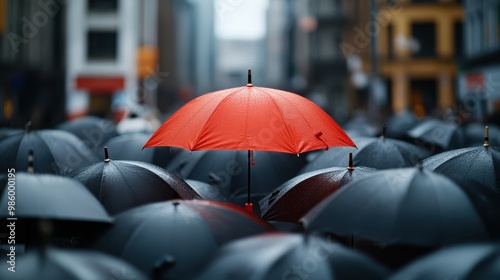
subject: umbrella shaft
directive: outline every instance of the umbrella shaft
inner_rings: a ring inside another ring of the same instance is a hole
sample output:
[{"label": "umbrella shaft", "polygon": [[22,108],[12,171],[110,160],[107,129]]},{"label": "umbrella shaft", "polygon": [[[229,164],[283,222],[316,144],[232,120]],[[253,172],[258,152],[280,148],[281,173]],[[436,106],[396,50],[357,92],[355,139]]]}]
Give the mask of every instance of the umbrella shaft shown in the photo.
[{"label": "umbrella shaft", "polygon": [[250,203],[251,197],[250,182],[251,184],[251,152],[252,151],[248,150],[248,159],[247,174],[248,178],[246,179],[248,180],[247,183],[247,203]]}]

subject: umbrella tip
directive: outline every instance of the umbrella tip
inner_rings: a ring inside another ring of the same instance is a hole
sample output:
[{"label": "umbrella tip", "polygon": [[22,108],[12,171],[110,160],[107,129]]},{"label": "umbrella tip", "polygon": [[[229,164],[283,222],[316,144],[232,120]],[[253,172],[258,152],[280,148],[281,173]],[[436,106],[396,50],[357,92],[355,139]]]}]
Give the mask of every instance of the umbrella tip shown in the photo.
[{"label": "umbrella tip", "polygon": [[380,138],[383,139],[386,137],[387,125],[388,124],[384,123],[382,128],[382,132]]},{"label": "umbrella tip", "polygon": [[176,208],[180,203],[180,201],[178,200],[173,200],[172,203]]},{"label": "umbrella tip", "polygon": [[353,170],[355,169],[353,165],[353,162],[352,153],[349,153],[349,163],[347,169],[349,170]]},{"label": "umbrella tip", "polygon": [[483,146],[485,147],[489,147],[490,146],[489,141],[489,127],[487,126],[485,126],[484,138],[484,142]]},{"label": "umbrella tip", "polygon": [[34,154],[32,149],[30,149],[28,153],[28,166],[27,171],[30,173],[34,173]]},{"label": "umbrella tip", "polygon": [[247,74],[248,79],[247,82],[247,87],[251,87],[253,86],[251,76],[251,69],[248,69]]},{"label": "umbrella tip", "polygon": [[29,121],[25,124],[25,128],[27,132],[31,132],[32,128],[32,123],[33,122]]},{"label": "umbrella tip", "polygon": [[104,160],[105,162],[109,162],[110,160],[108,153],[108,150],[106,145],[104,148],[105,158]]}]

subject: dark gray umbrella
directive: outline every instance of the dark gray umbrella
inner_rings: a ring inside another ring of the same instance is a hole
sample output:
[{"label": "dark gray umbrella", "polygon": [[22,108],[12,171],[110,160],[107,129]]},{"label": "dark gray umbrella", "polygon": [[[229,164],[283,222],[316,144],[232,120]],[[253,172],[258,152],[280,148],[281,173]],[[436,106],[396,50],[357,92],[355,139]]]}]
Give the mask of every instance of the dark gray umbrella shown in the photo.
[{"label": "dark gray umbrella", "polygon": [[153,278],[161,276],[171,279],[189,279],[203,263],[212,257],[220,246],[232,240],[271,231],[271,227],[254,215],[246,213],[243,208],[219,202],[200,200],[177,200],[146,205],[132,209],[115,216],[114,226],[101,235],[91,246],[112,255],[118,256],[134,265]]},{"label": "dark gray umbrella", "polygon": [[391,276],[389,280],[442,280],[446,279],[475,280],[481,280],[500,279],[500,245],[496,244],[470,244],[446,248],[424,257],[410,264]]},{"label": "dark gray umbrella", "polygon": [[29,150],[33,150],[34,154],[34,164],[37,173],[48,173],[63,174],[71,171],[83,166],[97,162],[98,160],[82,141],[69,132],[53,130],[47,130],[31,131],[29,130],[22,133],[17,133],[4,139],[0,143],[0,168],[5,171],[8,168],[14,168],[19,171],[26,171],[28,167],[28,154]]},{"label": "dark gray umbrella", "polygon": [[[11,217],[22,218],[29,218],[74,221],[84,221],[106,223],[111,223],[112,220],[103,207],[81,183],[72,179],[60,176],[48,174],[32,174],[21,172],[15,172],[15,188],[9,187],[9,185],[5,187],[1,198],[0,207],[0,217],[5,218]],[[12,194],[8,192],[13,190],[15,198],[15,210],[9,210],[9,201]]]},{"label": "dark gray umbrella", "polygon": [[429,151],[433,154],[443,151],[466,147],[465,146],[465,141],[462,129],[454,122],[435,119],[425,119],[408,132],[408,136],[422,144],[424,143]]},{"label": "dark gray umbrella", "polygon": [[417,125],[419,121],[411,110],[406,110],[406,111],[393,115],[387,120],[387,135],[388,137],[402,140],[406,140],[408,136],[407,135],[408,131]]},{"label": "dark gray umbrella", "polygon": [[335,233],[339,235],[353,235],[379,243],[392,245],[396,244],[434,247],[465,242],[494,240],[499,238],[500,228],[500,205],[496,196],[488,196],[483,193],[461,187],[446,177],[421,168],[398,169],[379,171],[351,183],[324,200],[303,217],[302,221],[307,230]]},{"label": "dark gray umbrella", "polygon": [[148,279],[134,267],[122,260],[97,252],[91,251],[48,248],[43,252],[36,250],[23,254],[17,254],[14,263],[16,267],[10,268],[16,271],[9,270],[11,265],[3,253],[1,260],[0,279],[45,279],[70,280],[97,279],[110,280],[114,279],[135,280]]},{"label": "dark gray umbrella", "polygon": [[[473,147],[483,145],[484,140],[484,136],[485,126],[480,123],[471,123],[463,127],[466,145],[469,147]],[[489,135],[489,139],[490,145],[495,146],[500,146],[500,127],[493,125],[488,125]]]},{"label": "dark gray umbrella", "polygon": [[0,130],[0,141],[10,136],[14,135],[18,133],[22,133],[24,131],[23,129],[9,128],[5,127],[1,127]]},{"label": "dark gray umbrella", "polygon": [[487,147],[464,148],[441,153],[428,158],[421,163],[425,168],[442,174],[450,178],[460,185],[472,187],[485,187],[497,193],[500,193],[500,147],[487,146]]},{"label": "dark gray umbrella", "polygon": [[148,203],[170,200],[171,199],[196,199],[201,198],[186,182],[174,174],[168,173],[163,169],[155,165],[143,162],[135,161],[129,161],[111,160],[107,155],[107,148],[106,151],[106,157],[104,161],[77,170],[67,175],[84,184],[93,195],[99,200],[109,213],[113,215],[131,208]]},{"label": "dark gray umbrella", "polygon": [[299,172],[300,175],[308,172],[331,167],[343,167],[348,166],[348,157],[349,153],[353,153],[353,160],[354,166],[362,166],[379,169],[385,169],[414,166],[420,160],[429,156],[429,153],[424,149],[415,145],[399,140],[392,139],[383,136],[379,137],[365,137],[353,138],[358,149],[347,147],[340,147],[331,149],[320,154],[303,168]]},{"label": "dark gray umbrella", "polygon": [[56,126],[56,130],[57,129],[69,132],[76,136],[86,144],[89,149],[93,151],[96,155],[100,154],[106,142],[110,139],[118,135],[115,124],[111,120],[107,119],[100,118],[95,116],[86,116],[79,118],[73,120],[67,121]]},{"label": "dark gray umbrella", "polygon": [[342,167],[335,167],[313,171],[297,176],[284,183],[259,202],[262,218],[269,221],[277,221],[298,223],[303,216],[321,201],[348,183],[363,177],[377,170],[365,167],[353,167],[351,164],[348,168]]},{"label": "dark gray umbrella", "polygon": [[313,236],[297,234],[276,233],[247,238],[229,243],[222,248],[211,263],[194,279],[217,279],[221,280],[246,279],[262,280],[267,279],[361,279],[386,279],[389,275],[389,271],[361,253],[349,249],[337,244],[313,235]]},{"label": "dark gray umbrella", "polygon": [[148,141],[151,135],[146,133],[130,133],[110,138],[105,145],[114,151],[113,159],[118,160],[126,160],[141,161],[151,163],[164,168],[175,156],[180,150],[180,148],[170,147],[155,147],[147,149],[143,149],[144,144]]},{"label": "dark gray umbrella", "polygon": [[227,198],[221,193],[219,188],[210,184],[196,180],[186,179],[187,180],[183,180],[204,199],[209,200],[216,201],[227,202]]},{"label": "dark gray umbrella", "polygon": [[[248,155],[247,151],[225,150],[195,151],[191,153],[184,150],[166,167],[166,170],[177,174],[181,177],[187,179],[192,179],[212,184],[220,188],[222,194],[228,198],[231,202],[238,202],[240,197],[243,204],[247,198],[247,191],[248,179],[247,175]],[[251,178],[252,186],[252,197],[258,201],[282,183],[293,177],[296,173],[305,163],[305,157],[282,153],[254,151],[254,166],[252,166]]]}]

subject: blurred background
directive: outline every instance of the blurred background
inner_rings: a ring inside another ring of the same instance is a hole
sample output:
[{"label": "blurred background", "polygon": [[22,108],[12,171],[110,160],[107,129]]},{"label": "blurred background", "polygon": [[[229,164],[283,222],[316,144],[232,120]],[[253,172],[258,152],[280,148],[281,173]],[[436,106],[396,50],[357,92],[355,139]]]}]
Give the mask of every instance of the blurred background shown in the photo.
[{"label": "blurred background", "polygon": [[124,118],[139,116],[163,121],[184,103],[201,94],[225,88],[246,85],[246,69],[252,68],[254,85],[277,88],[301,94],[316,102],[341,124],[353,116],[363,115],[376,124],[396,113],[411,111],[418,117],[432,116],[459,122],[475,121],[500,124],[500,1],[494,0],[177,0],[0,0],[0,124],[4,127],[23,127],[30,119],[36,128],[48,128],[67,120],[89,115],[108,118],[117,122]]}]

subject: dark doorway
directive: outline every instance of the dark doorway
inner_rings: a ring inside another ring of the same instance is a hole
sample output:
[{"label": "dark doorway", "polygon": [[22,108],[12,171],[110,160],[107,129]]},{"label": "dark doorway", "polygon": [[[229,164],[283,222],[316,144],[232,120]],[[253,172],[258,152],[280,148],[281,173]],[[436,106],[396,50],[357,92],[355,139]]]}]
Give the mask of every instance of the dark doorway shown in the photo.
[{"label": "dark doorway", "polygon": [[412,79],[410,82],[410,105],[415,114],[419,117],[431,114],[435,110],[437,106],[437,83],[436,79]]}]

